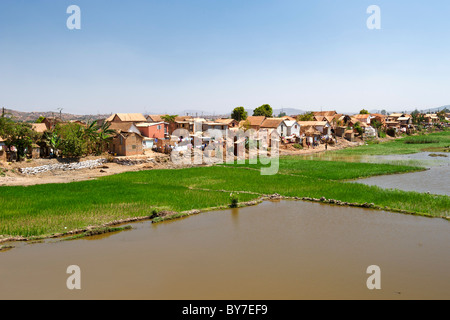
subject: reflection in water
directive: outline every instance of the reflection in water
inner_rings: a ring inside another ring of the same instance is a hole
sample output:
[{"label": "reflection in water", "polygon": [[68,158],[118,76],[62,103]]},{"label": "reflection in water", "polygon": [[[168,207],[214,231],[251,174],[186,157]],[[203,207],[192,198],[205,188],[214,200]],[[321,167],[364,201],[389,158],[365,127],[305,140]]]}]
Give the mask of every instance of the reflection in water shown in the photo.
[{"label": "reflection in water", "polygon": [[[0,299],[258,299],[450,299],[450,285],[448,271],[450,267],[450,226],[448,221],[358,208],[352,208],[305,202],[282,201],[278,202],[265,202],[257,206],[204,213],[184,219],[155,224],[144,222],[133,224],[134,230],[118,233],[97,241],[76,240],[28,245],[18,244],[15,249],[0,253]],[[81,268],[82,290],[72,292],[66,288],[67,267],[74,264]],[[368,291],[366,268],[371,265],[378,265],[381,269],[382,290]]]},{"label": "reflection in water", "polygon": [[237,228],[239,224],[239,208],[234,208],[230,209],[231,213],[232,221],[235,227]]}]

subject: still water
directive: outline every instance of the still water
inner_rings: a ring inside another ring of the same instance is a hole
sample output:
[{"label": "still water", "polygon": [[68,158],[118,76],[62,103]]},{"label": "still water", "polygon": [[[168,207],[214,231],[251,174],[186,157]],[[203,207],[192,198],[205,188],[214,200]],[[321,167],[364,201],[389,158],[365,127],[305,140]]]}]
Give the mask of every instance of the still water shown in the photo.
[{"label": "still water", "polygon": [[[448,221],[358,208],[351,208],[296,201],[265,202],[257,206],[204,213],[186,218],[157,224],[146,222],[134,223],[132,230],[96,237],[67,241],[52,241],[35,244],[17,244],[16,248],[0,253],[0,299],[258,299],[450,299],[450,225]],[[381,290],[369,290],[366,285],[367,277],[366,270],[369,265],[378,265],[381,269]],[[68,290],[66,285],[68,265],[78,265],[81,269],[81,290]]]},{"label": "still water", "polygon": [[403,155],[376,156],[368,157],[366,161],[373,161],[391,163],[403,163],[415,165],[427,168],[427,171],[393,175],[372,177],[364,179],[357,180],[357,182],[369,185],[375,185],[382,188],[393,189],[397,189],[407,191],[427,192],[434,194],[446,195],[450,196],[450,155],[443,153],[434,153],[424,152],[422,153]]},{"label": "still water", "polygon": [[305,159],[312,160],[339,161],[352,162],[383,163],[398,165],[408,165],[422,167],[428,169],[425,171],[392,175],[376,176],[352,181],[368,185],[373,185],[388,189],[397,189],[405,191],[414,191],[424,193],[428,192],[433,194],[450,196],[450,154],[438,152],[421,152],[421,153],[398,155],[342,155],[331,153],[326,153],[304,156]]}]

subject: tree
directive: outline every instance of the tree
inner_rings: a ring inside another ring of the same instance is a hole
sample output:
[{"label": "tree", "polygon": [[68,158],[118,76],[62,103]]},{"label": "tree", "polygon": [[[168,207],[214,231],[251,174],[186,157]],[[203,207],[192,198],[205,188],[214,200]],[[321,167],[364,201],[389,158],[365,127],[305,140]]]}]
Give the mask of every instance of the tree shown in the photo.
[{"label": "tree", "polygon": [[82,127],[82,131],[83,131],[82,135],[86,143],[87,149],[87,153],[92,153],[95,151],[98,139],[98,133],[99,127],[97,124],[97,120],[94,121],[90,123],[88,123],[86,127]]},{"label": "tree", "polygon": [[423,113],[422,115],[416,108],[411,114],[412,123],[416,125],[422,124],[425,120]]},{"label": "tree", "polygon": [[362,109],[361,111],[360,109],[360,114],[369,114],[368,110],[364,109]]},{"label": "tree", "polygon": [[266,104],[265,104],[253,110],[253,116],[259,116],[272,117],[273,111],[270,105]]},{"label": "tree", "polygon": [[354,125],[354,129],[357,131],[360,136],[362,136],[364,132],[364,129],[361,127],[360,122],[356,122]]},{"label": "tree", "polygon": [[56,132],[52,131],[46,131],[44,134],[43,140],[46,145],[50,148],[52,149],[52,153],[56,155],[57,154],[58,146],[59,148],[60,138],[59,136]]},{"label": "tree", "polygon": [[76,123],[70,123],[62,125],[58,125],[56,129],[57,134],[59,135],[61,139],[58,145],[59,149],[61,152],[62,156],[74,158],[78,158],[82,156],[87,154],[88,149],[87,142],[84,136],[84,130],[82,126]]},{"label": "tree", "polygon": [[109,141],[113,136],[115,132],[115,131],[109,128],[110,127],[110,123],[108,122],[104,122],[100,127],[98,135],[97,149],[97,153],[100,154],[104,151],[106,146]]},{"label": "tree", "polygon": [[383,109],[382,111],[381,109],[381,114],[384,115],[388,114],[387,113],[387,111]]},{"label": "tree", "polygon": [[297,119],[297,121],[313,121],[314,119],[314,113],[312,112],[307,112],[303,114],[298,116]]},{"label": "tree", "polygon": [[440,121],[444,121],[445,120],[446,112],[443,110],[439,112],[438,111],[436,115],[439,117]]},{"label": "tree", "polygon": [[161,116],[161,120],[162,119],[166,122],[170,123],[174,123],[176,118],[179,116],[177,115],[163,115],[165,116]]},{"label": "tree", "polygon": [[15,122],[11,119],[3,116],[0,119],[0,134],[6,141],[6,145],[9,147],[14,146],[17,150],[17,154],[18,160],[22,160],[25,156],[26,151],[30,150],[32,147],[33,141],[37,139],[36,133],[32,128],[30,124],[22,122]]},{"label": "tree", "polygon": [[248,116],[247,110],[246,112],[244,108],[244,107],[240,106],[241,107],[236,107],[233,111],[231,115],[231,118],[235,120],[241,122],[239,121],[246,120]]},{"label": "tree", "polygon": [[40,116],[36,121],[35,123],[42,123],[45,118],[44,116]]},{"label": "tree", "polygon": [[378,130],[379,129],[382,127],[382,123],[378,120],[375,119],[371,121],[371,126],[376,129]]},{"label": "tree", "polygon": [[281,118],[286,116],[287,114],[285,112],[281,112],[278,114],[278,118]]}]

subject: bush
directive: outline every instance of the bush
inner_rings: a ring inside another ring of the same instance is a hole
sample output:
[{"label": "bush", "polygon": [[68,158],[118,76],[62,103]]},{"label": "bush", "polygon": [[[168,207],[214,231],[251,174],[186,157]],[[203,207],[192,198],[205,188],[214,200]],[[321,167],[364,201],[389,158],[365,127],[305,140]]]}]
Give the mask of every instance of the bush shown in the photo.
[{"label": "bush", "polygon": [[297,143],[296,142],[293,146],[294,148],[299,149],[303,149],[302,145],[301,145]]},{"label": "bush", "polygon": [[230,208],[237,208],[238,206],[239,200],[238,196],[231,193],[230,195],[230,199],[231,205],[230,203]]},{"label": "bush", "polygon": [[386,133],[388,135],[392,137],[395,137],[396,135],[396,129],[394,128],[387,128]]}]

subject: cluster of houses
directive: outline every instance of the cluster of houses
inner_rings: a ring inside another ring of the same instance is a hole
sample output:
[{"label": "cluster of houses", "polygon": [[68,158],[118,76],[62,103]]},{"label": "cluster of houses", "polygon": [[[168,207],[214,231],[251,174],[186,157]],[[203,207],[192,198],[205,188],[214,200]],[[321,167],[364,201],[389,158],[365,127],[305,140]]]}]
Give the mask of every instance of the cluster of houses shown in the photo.
[{"label": "cluster of houses", "polygon": [[[325,121],[306,122],[298,121],[293,117],[287,116],[279,118],[270,118],[262,116],[249,116],[246,120],[240,121],[232,119],[208,119],[189,116],[177,116],[171,121],[164,120],[164,115],[149,115],[145,117],[141,114],[115,114],[105,120],[110,122],[110,129],[116,130],[117,134],[112,140],[110,151],[117,156],[128,156],[142,154],[145,149],[152,149],[156,151],[168,153],[172,150],[174,141],[200,139],[205,146],[215,139],[205,134],[208,130],[219,130],[224,138],[228,136],[229,131],[245,130],[252,129],[256,131],[266,130],[269,137],[275,130],[283,143],[301,143],[303,137],[308,136],[317,140],[331,137],[331,125]],[[186,136],[177,137],[174,140],[174,135],[180,132],[184,132]]]},{"label": "cluster of houses", "polygon": [[[109,128],[115,132],[108,146],[108,151],[115,156],[131,156],[144,154],[146,150],[169,153],[174,146],[174,133],[180,132],[179,128],[185,133],[184,137],[176,137],[175,141],[199,139],[205,147],[215,139],[204,134],[210,129],[221,130],[223,137],[227,136],[229,130],[252,129],[256,131],[266,130],[269,135],[275,131],[283,144],[296,143],[308,148],[316,146],[322,143],[333,143],[340,137],[353,142],[357,133],[354,127],[359,126],[362,131],[362,138],[377,137],[377,131],[392,128],[397,132],[409,132],[415,129],[411,115],[402,113],[393,113],[389,115],[375,114],[359,114],[353,115],[339,114],[335,111],[321,111],[319,112],[312,112],[309,121],[298,121],[302,118],[297,115],[280,117],[250,116],[245,120],[239,121],[228,118],[209,119],[190,116],[177,116],[171,118],[165,115],[144,115],[140,113],[117,113],[104,120],[98,120],[99,125],[105,122],[109,123]],[[33,130],[40,133],[51,130],[62,120],[56,117],[44,118],[41,123],[32,124]],[[440,122],[440,118],[435,114],[426,114],[423,118],[425,122],[424,125],[432,125]],[[0,138],[0,160],[6,160],[6,148],[4,139]],[[33,149],[33,157],[48,156],[42,150],[36,154]],[[68,121],[81,124],[86,125],[79,121]],[[450,118],[448,113],[446,119]]]},{"label": "cluster of houses", "polygon": [[[225,138],[229,131],[240,129],[266,130],[269,136],[274,130],[280,138],[281,142],[285,144],[294,143],[300,144],[304,147],[335,141],[337,136],[353,142],[357,133],[354,126],[359,125],[362,129],[362,138],[378,136],[378,130],[385,130],[392,127],[397,132],[411,132],[415,130],[411,115],[403,113],[393,113],[389,115],[375,114],[360,114],[352,115],[340,114],[335,111],[312,112],[313,117],[307,121],[299,121],[298,115],[278,117],[250,116],[245,120],[239,121],[228,118],[209,119],[190,116],[178,116],[167,122],[165,115],[151,115],[145,116],[141,114],[114,114],[105,120],[111,123],[110,127],[118,132],[111,143],[110,152],[119,156],[127,156],[141,154],[147,149],[152,149],[161,152],[169,152],[173,146],[173,134],[178,129],[184,129],[189,136],[181,137],[183,139],[202,139],[205,145],[211,142],[211,138],[203,134],[210,129],[220,130]],[[425,114],[425,124],[437,124],[441,119],[435,114]],[[450,114],[446,115],[450,118]]]}]

